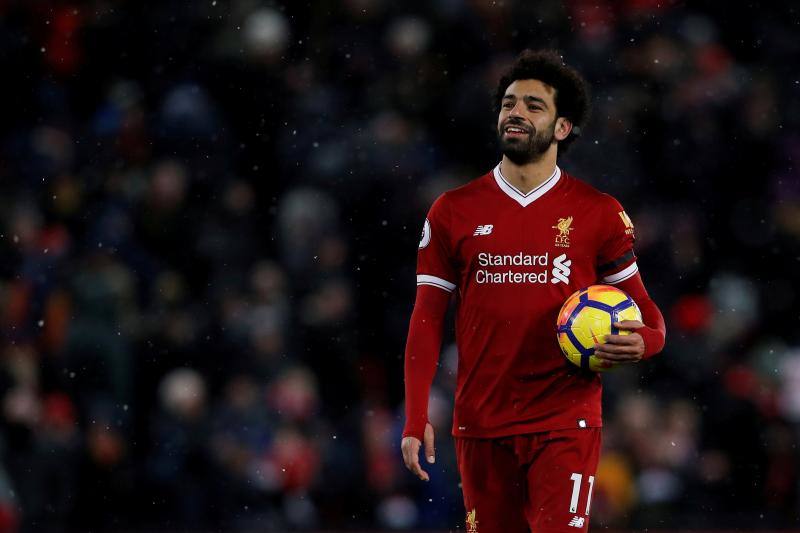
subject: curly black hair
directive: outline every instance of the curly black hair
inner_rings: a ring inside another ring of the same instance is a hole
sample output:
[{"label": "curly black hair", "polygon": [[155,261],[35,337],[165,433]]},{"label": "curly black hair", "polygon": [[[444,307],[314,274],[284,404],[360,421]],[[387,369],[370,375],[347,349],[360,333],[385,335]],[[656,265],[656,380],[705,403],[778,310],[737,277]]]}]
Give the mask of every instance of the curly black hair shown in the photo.
[{"label": "curly black hair", "polygon": [[494,110],[499,113],[503,97],[509,85],[517,80],[536,79],[554,88],[555,92],[554,98],[556,109],[556,115],[569,119],[573,126],[570,135],[559,143],[559,153],[564,153],[567,149],[581,133],[590,113],[590,99],[588,83],[575,69],[565,64],[560,54],[554,50],[534,50],[526,49],[519,54],[513,64],[500,79],[494,97]]}]

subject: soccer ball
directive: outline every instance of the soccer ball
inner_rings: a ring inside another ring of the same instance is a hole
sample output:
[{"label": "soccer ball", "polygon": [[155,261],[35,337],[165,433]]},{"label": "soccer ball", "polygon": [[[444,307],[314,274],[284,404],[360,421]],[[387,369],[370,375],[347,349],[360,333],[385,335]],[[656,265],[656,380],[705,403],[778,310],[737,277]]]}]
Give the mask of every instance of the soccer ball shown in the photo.
[{"label": "soccer ball", "polygon": [[558,341],[562,351],[569,361],[585,370],[604,371],[616,365],[593,356],[595,343],[602,343],[607,334],[629,334],[629,331],[621,331],[611,325],[612,323],[627,320],[642,320],[641,313],[637,305],[624,291],[610,285],[593,285],[574,293],[566,300],[558,314],[557,323],[557,331]]}]

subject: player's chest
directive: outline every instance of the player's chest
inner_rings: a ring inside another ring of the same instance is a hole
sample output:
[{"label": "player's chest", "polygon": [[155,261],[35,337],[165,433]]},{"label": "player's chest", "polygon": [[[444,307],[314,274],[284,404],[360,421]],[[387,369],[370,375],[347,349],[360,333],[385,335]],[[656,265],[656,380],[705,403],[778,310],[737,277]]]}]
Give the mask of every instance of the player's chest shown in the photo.
[{"label": "player's chest", "polygon": [[565,254],[570,258],[593,261],[596,256],[598,230],[591,220],[591,214],[585,209],[549,205],[543,206],[531,206],[498,210],[478,209],[462,214],[456,227],[456,254],[464,267],[492,262],[495,256],[513,256],[496,259],[501,261],[544,262],[544,257]]}]

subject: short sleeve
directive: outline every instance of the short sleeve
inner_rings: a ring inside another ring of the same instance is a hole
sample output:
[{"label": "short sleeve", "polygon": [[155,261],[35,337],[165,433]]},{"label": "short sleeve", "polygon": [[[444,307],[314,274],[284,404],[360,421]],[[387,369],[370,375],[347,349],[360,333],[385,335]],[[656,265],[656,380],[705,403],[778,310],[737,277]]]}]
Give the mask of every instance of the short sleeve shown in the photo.
[{"label": "short sleeve", "polygon": [[418,247],[417,270],[417,285],[429,285],[437,287],[451,293],[456,287],[457,276],[453,264],[453,257],[451,252],[450,217],[446,196],[442,194],[433,204],[424,223],[420,242]]},{"label": "short sleeve", "polygon": [[601,247],[598,252],[597,263],[598,276],[603,283],[614,284],[621,282],[635,275],[638,271],[634,249],[635,234],[633,223],[619,202],[609,195],[605,195],[605,202],[601,213],[603,237]]}]

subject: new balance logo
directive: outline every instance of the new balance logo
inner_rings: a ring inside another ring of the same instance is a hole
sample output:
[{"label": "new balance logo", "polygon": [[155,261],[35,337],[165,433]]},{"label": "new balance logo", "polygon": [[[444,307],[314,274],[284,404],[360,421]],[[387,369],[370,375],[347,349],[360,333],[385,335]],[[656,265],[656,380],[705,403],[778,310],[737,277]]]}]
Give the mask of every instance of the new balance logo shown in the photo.
[{"label": "new balance logo", "polygon": [[487,235],[491,234],[493,229],[493,225],[489,224],[490,225],[478,225],[473,235],[474,236]]},{"label": "new balance logo", "polygon": [[577,528],[581,528],[583,527],[585,522],[585,518],[584,517],[574,516],[568,524],[568,526],[576,527]]},{"label": "new balance logo", "polygon": [[562,254],[553,259],[553,265],[551,283],[556,284],[560,282],[567,284],[569,283],[569,277],[571,273],[571,260],[567,259],[566,254]]}]

